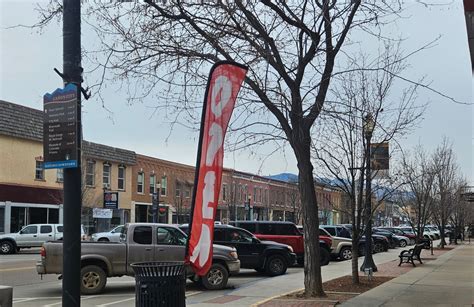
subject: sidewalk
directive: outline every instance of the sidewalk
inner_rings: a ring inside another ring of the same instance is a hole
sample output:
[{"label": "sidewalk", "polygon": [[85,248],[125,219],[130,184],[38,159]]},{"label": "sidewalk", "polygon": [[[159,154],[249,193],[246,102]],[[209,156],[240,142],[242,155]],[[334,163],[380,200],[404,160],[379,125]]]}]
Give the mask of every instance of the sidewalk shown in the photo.
[{"label": "sidewalk", "polygon": [[473,306],[474,302],[474,244],[469,245],[462,245],[440,256],[434,261],[427,262],[404,274],[378,287],[364,293],[344,303],[340,306],[362,306],[366,307],[379,306],[389,307],[394,306]]},{"label": "sidewalk", "polygon": [[[275,297],[304,288],[304,273],[302,269],[299,272],[271,278],[262,279],[245,288],[239,288],[228,292],[224,295],[215,296],[211,290],[198,296],[191,296],[186,299],[186,304],[190,306],[211,306],[215,304],[222,304],[226,306],[255,306],[268,300]],[[351,269],[351,261],[343,261],[341,262],[331,262],[329,265],[322,267],[322,274],[323,282],[337,278],[346,275],[350,275]],[[385,263],[398,258],[399,248],[388,252],[378,254],[374,254],[374,259],[377,264]],[[360,257],[360,262],[364,259]]]},{"label": "sidewalk", "polygon": [[[391,250],[387,252],[373,255],[377,265],[390,267],[403,274],[342,304],[342,306],[431,306],[473,306],[474,300],[474,244],[469,245],[461,245],[454,249],[436,257],[436,260],[427,261],[413,269],[408,266],[397,267],[400,249]],[[206,291],[199,295],[187,297],[186,303],[190,306],[211,306],[215,305],[236,306],[257,306],[288,293],[303,289],[304,285],[304,274],[302,270],[295,273],[259,280],[246,287],[228,291],[224,294],[216,294],[212,291]],[[342,262],[331,262],[328,266],[322,267],[323,282],[351,274],[351,261]],[[290,305],[284,304],[290,306],[304,306],[303,301],[302,304]],[[428,255],[427,259],[433,258]]]}]

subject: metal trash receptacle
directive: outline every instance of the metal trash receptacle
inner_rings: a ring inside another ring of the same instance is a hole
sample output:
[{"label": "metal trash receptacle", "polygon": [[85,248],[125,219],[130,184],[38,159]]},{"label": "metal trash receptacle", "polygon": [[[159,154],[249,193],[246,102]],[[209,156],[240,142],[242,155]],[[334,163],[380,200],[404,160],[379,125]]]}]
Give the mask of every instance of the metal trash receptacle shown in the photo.
[{"label": "metal trash receptacle", "polygon": [[185,306],[185,290],[186,282],[184,262],[161,262],[155,261],[153,262],[142,262],[130,264],[135,274],[136,286],[135,284],[136,306],[140,307],[169,306],[178,307]]}]

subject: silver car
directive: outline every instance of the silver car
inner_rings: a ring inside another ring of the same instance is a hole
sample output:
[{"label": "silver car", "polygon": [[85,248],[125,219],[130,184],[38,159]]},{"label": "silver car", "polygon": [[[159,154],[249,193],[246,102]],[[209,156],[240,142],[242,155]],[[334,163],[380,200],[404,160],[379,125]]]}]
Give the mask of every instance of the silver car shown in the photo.
[{"label": "silver car", "polygon": [[92,234],[91,238],[92,238],[93,241],[106,242],[119,242],[121,233],[124,226],[125,225],[120,225],[107,232],[101,232]]}]

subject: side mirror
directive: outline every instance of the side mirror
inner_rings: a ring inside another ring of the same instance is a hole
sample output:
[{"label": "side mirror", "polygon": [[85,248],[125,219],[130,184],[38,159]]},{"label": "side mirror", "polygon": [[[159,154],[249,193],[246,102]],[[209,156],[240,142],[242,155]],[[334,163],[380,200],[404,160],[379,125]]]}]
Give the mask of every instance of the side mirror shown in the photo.
[{"label": "side mirror", "polygon": [[257,244],[261,243],[260,242],[257,238],[253,237],[252,239],[252,243]]}]

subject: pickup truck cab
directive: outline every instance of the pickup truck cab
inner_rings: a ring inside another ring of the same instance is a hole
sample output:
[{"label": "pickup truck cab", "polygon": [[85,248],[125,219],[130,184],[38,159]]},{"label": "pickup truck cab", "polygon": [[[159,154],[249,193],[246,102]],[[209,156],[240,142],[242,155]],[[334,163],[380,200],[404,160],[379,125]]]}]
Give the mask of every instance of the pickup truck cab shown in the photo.
[{"label": "pickup truck cab", "polygon": [[[106,285],[107,277],[134,276],[134,272],[131,263],[157,261],[183,261],[184,259],[187,236],[178,227],[167,224],[143,223],[131,223],[125,225],[120,242],[82,242],[81,247],[81,293],[86,294],[96,294],[102,292]],[[237,274],[240,269],[240,263],[235,249],[225,246],[213,245],[213,263],[208,273],[202,277],[195,276],[190,267],[187,267],[187,276],[195,281],[199,281],[208,289],[223,289],[227,284],[229,275]],[[36,266],[38,274],[61,274],[63,266],[62,259],[63,247],[60,241],[46,242],[43,246],[41,252],[41,259]]]},{"label": "pickup truck cab", "polygon": [[[31,224],[22,228],[19,232],[0,235],[0,253],[5,254],[12,254],[19,251],[22,248],[41,247],[46,241],[62,240],[63,236],[63,224]],[[87,237],[82,227],[81,239],[83,240]]]}]

